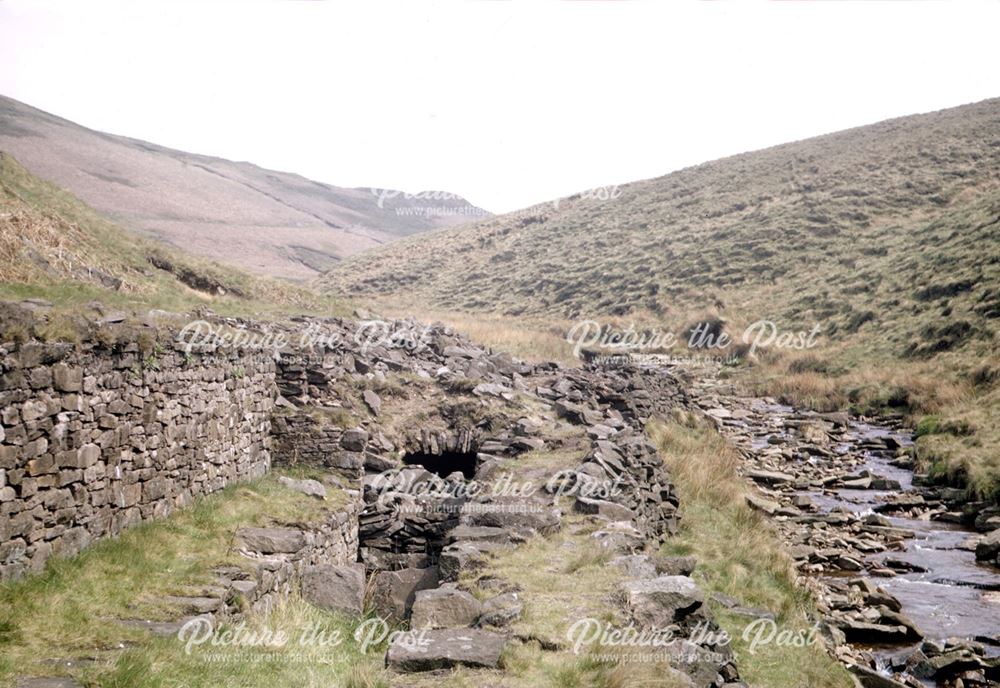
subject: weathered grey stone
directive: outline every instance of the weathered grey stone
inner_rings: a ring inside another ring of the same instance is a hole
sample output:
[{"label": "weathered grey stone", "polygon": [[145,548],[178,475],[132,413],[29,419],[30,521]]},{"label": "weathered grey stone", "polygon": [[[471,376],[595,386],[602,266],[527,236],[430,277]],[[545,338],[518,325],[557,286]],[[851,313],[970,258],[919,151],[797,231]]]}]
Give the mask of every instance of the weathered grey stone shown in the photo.
[{"label": "weathered grey stone", "polygon": [[912,668],[912,673],[919,678],[930,679],[941,681],[952,678],[964,671],[975,670],[982,667],[982,660],[968,650],[957,650],[934,657],[923,659]]},{"label": "weathered grey stone", "polygon": [[59,391],[72,392],[80,391],[82,387],[83,374],[81,369],[77,367],[71,367],[63,363],[58,363],[52,367],[52,376],[54,388]]},{"label": "weathered grey stone", "polygon": [[412,606],[410,624],[411,629],[468,627],[474,624],[482,611],[482,606],[478,600],[467,592],[452,588],[438,588],[416,591]]},{"label": "weathered grey stone", "polygon": [[310,479],[293,479],[286,476],[279,476],[278,482],[292,490],[299,492],[303,494],[321,499],[325,499],[327,495],[327,490],[320,482]]},{"label": "weathered grey stone", "polygon": [[340,442],[340,446],[348,451],[357,452],[363,452],[367,444],[369,437],[368,432],[362,428],[354,428],[345,431],[341,437]]},{"label": "weathered grey stone", "polygon": [[[558,510],[523,500],[506,499],[497,501],[498,509],[478,511],[468,516],[470,525],[495,527],[525,535],[536,533],[544,535],[550,534],[558,530],[561,525],[561,516]],[[519,506],[525,506],[524,510],[518,509]]]},{"label": "weathered grey stone", "polygon": [[178,608],[181,614],[188,615],[199,615],[210,614],[220,610],[223,604],[223,599],[216,597],[196,597],[174,596],[164,596],[162,599],[173,606]]},{"label": "weathered grey stone", "polygon": [[365,587],[364,567],[360,564],[337,566],[323,564],[306,567],[303,571],[301,578],[301,591],[303,599],[321,608],[340,612],[360,617],[363,610]]},{"label": "weathered grey stone", "polygon": [[448,532],[448,537],[451,542],[462,541],[491,542],[498,543],[506,543],[510,542],[510,533],[506,530],[502,528],[486,526],[481,526],[459,525]]},{"label": "weathered grey stone", "polygon": [[329,467],[354,471],[359,471],[364,467],[365,461],[365,454],[353,451],[339,451],[335,450],[326,457],[325,463]]},{"label": "weathered grey stone", "polygon": [[48,406],[44,401],[36,400],[32,400],[24,403],[21,410],[22,419],[26,422],[37,420],[48,414]]},{"label": "weathered grey stone", "polygon": [[439,558],[440,576],[443,581],[456,581],[463,570],[474,570],[482,565],[489,553],[503,549],[507,545],[485,541],[459,541],[446,546],[440,553]]},{"label": "weathered grey stone", "polygon": [[658,574],[656,567],[650,556],[645,554],[632,554],[616,557],[610,561],[611,564],[619,567],[624,575],[629,578],[655,578]]},{"label": "weathered grey stone", "polygon": [[594,544],[605,551],[617,554],[630,554],[644,549],[646,538],[630,523],[620,522],[611,522],[604,528],[591,534]]},{"label": "weathered grey stone", "polygon": [[374,579],[372,601],[375,608],[381,615],[398,620],[404,620],[408,617],[418,591],[435,588],[439,581],[439,571],[436,567],[402,569],[398,571],[380,571]]},{"label": "weathered grey stone", "polygon": [[296,553],[306,545],[305,535],[302,530],[291,528],[257,527],[240,528],[236,533],[235,538],[236,546],[241,549],[263,554]]},{"label": "weathered grey stone", "polygon": [[380,414],[381,406],[381,400],[377,393],[371,390],[365,390],[363,393],[363,399],[366,405],[367,405],[374,415],[378,416]]},{"label": "weathered grey stone", "polygon": [[503,636],[479,629],[463,628],[411,632],[410,636],[404,635],[391,644],[387,652],[386,663],[389,669],[401,672],[419,672],[463,666],[483,668],[494,668],[498,666],[505,642]]},{"label": "weathered grey stone", "polygon": [[860,682],[863,688],[908,688],[905,684],[899,682],[872,669],[861,665],[852,664],[847,667],[851,673],[855,675]]},{"label": "weathered grey stone", "polygon": [[745,498],[748,505],[755,510],[761,511],[769,515],[771,515],[778,511],[781,507],[779,503],[756,494],[750,493]]},{"label": "weathered grey stone", "polygon": [[697,558],[693,556],[665,556],[659,555],[652,558],[658,575],[678,576],[691,576],[697,565]]},{"label": "weathered grey stone", "polygon": [[577,497],[574,503],[574,510],[578,513],[596,515],[611,521],[630,521],[635,518],[635,514],[628,508],[619,504],[609,501],[584,497]]},{"label": "weathered grey stone", "polygon": [[747,476],[756,482],[771,485],[778,485],[792,482],[796,479],[792,475],[775,471],[751,470],[747,472]]},{"label": "weathered grey stone", "polygon": [[491,598],[483,602],[479,622],[479,626],[487,626],[504,627],[521,617],[524,607],[519,592],[508,592]]},{"label": "weathered grey stone", "polygon": [[693,580],[685,576],[662,576],[657,578],[626,581],[622,586],[626,607],[632,617],[638,624],[649,627],[664,628],[680,621],[700,608],[704,602],[704,595]]},{"label": "weathered grey stone", "polygon": [[992,561],[997,559],[1000,554],[1000,528],[987,535],[977,544],[975,555],[977,560],[984,561]]}]

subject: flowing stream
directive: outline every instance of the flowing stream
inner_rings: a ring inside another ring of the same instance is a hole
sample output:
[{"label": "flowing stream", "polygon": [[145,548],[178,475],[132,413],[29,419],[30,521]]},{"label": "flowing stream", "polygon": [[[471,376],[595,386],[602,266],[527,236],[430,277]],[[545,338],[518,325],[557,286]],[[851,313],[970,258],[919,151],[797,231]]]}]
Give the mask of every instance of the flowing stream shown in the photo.
[{"label": "flowing stream", "polygon": [[[1000,656],[1000,569],[975,560],[973,539],[978,533],[959,524],[936,520],[887,515],[893,527],[913,531],[914,537],[903,540],[903,550],[875,553],[866,557],[871,563],[893,559],[914,565],[914,571],[874,580],[877,584],[900,601],[903,613],[915,622],[927,639],[940,640],[957,637],[975,639],[987,645],[987,656]],[[899,482],[900,490],[845,489],[804,491],[821,512],[846,509],[861,514],[869,513],[892,496],[913,489],[913,476],[911,470],[894,465],[895,451],[877,448],[879,443],[870,440],[889,437],[902,447],[913,445],[913,436],[908,431],[852,419],[843,441],[832,448],[837,454],[861,456],[865,462],[856,468]],[[793,408],[756,400],[753,405],[754,410],[785,417],[800,416]],[[751,428],[754,449],[767,446],[774,435],[784,434],[782,429]],[[876,653],[887,662],[907,648],[883,648]]]}]

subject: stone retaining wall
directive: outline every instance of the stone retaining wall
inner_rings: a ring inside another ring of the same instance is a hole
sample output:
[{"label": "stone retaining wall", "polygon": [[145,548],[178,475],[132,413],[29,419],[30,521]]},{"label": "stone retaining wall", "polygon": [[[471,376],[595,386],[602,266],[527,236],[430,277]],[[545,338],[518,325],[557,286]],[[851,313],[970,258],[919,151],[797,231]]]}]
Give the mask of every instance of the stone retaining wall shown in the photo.
[{"label": "stone retaining wall", "polygon": [[147,352],[141,352],[135,338],[120,348],[89,340],[79,344],[28,342],[0,346],[0,579],[18,577],[28,571],[38,571],[50,555],[72,555],[94,540],[146,519],[162,517],[199,495],[217,491],[233,481],[261,476],[270,466],[270,417],[275,399],[274,362],[269,355],[230,350],[187,354],[167,338],[147,342]]},{"label": "stone retaining wall", "polygon": [[358,561],[358,518],[360,504],[356,499],[331,516],[327,522],[306,524],[300,528],[243,528],[236,533],[236,544],[242,555],[253,563],[254,573],[250,576],[240,569],[221,569],[216,572],[229,589],[240,593],[249,608],[258,611],[266,611],[291,592],[308,567],[325,565],[346,566]]}]

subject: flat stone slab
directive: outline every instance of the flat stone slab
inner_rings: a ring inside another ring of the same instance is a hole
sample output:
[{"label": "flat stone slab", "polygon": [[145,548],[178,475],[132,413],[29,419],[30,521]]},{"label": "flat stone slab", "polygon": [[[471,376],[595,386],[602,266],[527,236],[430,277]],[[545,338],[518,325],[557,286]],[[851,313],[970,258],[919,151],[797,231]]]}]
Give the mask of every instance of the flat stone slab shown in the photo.
[{"label": "flat stone slab", "polygon": [[295,553],[302,549],[306,544],[305,534],[301,530],[288,528],[247,527],[238,529],[235,538],[236,546],[240,549],[264,554]]},{"label": "flat stone slab", "polygon": [[449,531],[447,535],[450,542],[467,541],[501,543],[506,543],[510,542],[510,535],[508,531],[503,528],[484,526],[459,525]]},{"label": "flat stone slab", "polygon": [[747,504],[752,508],[756,510],[761,511],[769,515],[773,514],[782,507],[779,503],[755,494],[747,494],[745,497]]},{"label": "flat stone slab", "polygon": [[626,607],[637,623],[647,627],[665,628],[680,621],[703,605],[705,599],[703,593],[694,581],[686,576],[661,576],[657,578],[626,581],[622,586]]},{"label": "flat stone slab", "polygon": [[340,612],[359,617],[363,610],[364,597],[366,581],[363,564],[341,566],[327,565],[315,565],[307,567],[303,572],[301,578],[301,591],[303,599],[321,608]]},{"label": "flat stone slab", "polygon": [[775,471],[753,470],[747,471],[747,476],[756,482],[771,485],[779,485],[794,482],[795,477],[792,475]]},{"label": "flat stone slab", "polygon": [[326,499],[327,495],[327,491],[324,485],[316,480],[308,479],[295,479],[284,476],[279,476],[278,482],[288,488],[306,495],[322,499]]},{"label": "flat stone slab", "polygon": [[386,667],[401,672],[417,672],[451,668],[457,666],[488,668],[497,668],[506,641],[502,635],[478,629],[465,628],[461,629],[426,630],[413,632],[404,635],[390,645],[386,655]]},{"label": "flat stone slab", "polygon": [[611,521],[630,521],[634,519],[635,515],[632,510],[624,506],[610,501],[581,497],[577,497],[574,503],[574,511],[578,513],[598,516]]},{"label": "flat stone slab", "polygon": [[396,571],[382,571],[375,576],[372,602],[381,615],[400,620],[407,619],[418,591],[435,588],[439,582],[439,570],[436,566],[425,568],[409,568]]},{"label": "flat stone slab", "polygon": [[523,604],[518,592],[508,592],[486,600],[482,605],[482,612],[479,618],[478,625],[482,626],[486,625],[500,627],[507,626],[521,616],[523,612]]},{"label": "flat stone slab", "polygon": [[480,616],[482,604],[468,592],[452,588],[438,588],[416,591],[409,623],[412,629],[452,628],[472,626]]},{"label": "flat stone slab", "polygon": [[117,623],[128,627],[142,629],[157,637],[167,637],[176,636],[183,626],[190,621],[196,618],[202,618],[213,624],[213,617],[209,615],[203,615],[196,617],[187,617],[172,621],[153,621],[137,619],[123,619],[117,620]]},{"label": "flat stone slab", "polygon": [[16,688],[83,688],[82,684],[71,678],[65,677],[23,677],[16,680]]},{"label": "flat stone slab", "polygon": [[179,608],[183,614],[192,614],[196,615],[209,614],[220,610],[223,605],[223,600],[216,597],[195,597],[173,596],[164,596],[162,599]]}]

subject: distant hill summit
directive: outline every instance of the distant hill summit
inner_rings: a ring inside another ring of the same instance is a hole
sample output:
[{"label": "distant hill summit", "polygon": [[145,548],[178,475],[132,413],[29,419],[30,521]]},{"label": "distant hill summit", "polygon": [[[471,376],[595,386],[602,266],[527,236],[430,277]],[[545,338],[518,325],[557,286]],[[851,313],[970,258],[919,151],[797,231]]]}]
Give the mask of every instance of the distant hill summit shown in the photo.
[{"label": "distant hill summit", "polygon": [[409,195],[393,190],[335,187],[288,173],[263,169],[256,165],[178,151],[142,141],[94,131],[0,95],[0,150],[11,154],[32,173],[72,193],[121,226],[184,248],[188,252],[262,274],[297,280],[311,279],[343,258],[415,233],[481,218],[488,214],[454,194],[431,192]]}]

